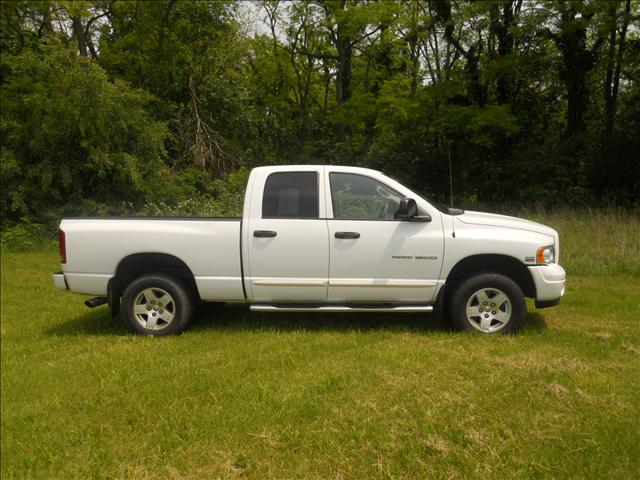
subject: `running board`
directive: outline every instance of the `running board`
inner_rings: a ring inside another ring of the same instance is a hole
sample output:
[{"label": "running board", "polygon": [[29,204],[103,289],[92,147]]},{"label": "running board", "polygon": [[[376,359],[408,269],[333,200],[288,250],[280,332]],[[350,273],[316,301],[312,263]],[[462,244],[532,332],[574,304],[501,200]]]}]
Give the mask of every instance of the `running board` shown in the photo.
[{"label": "running board", "polygon": [[381,306],[352,306],[334,305],[314,306],[294,305],[284,306],[260,304],[255,304],[250,306],[250,311],[267,312],[395,312],[399,313],[406,312],[433,312],[433,305],[403,305],[391,306],[387,305]]}]

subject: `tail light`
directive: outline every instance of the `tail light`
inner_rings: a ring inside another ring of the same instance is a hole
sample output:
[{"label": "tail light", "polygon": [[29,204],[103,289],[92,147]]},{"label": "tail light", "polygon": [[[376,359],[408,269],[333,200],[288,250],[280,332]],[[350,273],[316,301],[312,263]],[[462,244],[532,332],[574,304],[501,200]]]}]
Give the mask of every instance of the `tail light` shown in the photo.
[{"label": "tail light", "polygon": [[66,244],[65,233],[63,230],[59,230],[59,248],[60,258],[61,264],[66,264],[67,260],[66,253]]}]

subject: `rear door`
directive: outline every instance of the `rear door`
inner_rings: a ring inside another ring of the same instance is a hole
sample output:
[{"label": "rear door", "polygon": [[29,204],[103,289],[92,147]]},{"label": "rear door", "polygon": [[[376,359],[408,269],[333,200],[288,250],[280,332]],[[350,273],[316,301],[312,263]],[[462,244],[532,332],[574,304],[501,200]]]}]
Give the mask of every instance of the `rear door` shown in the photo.
[{"label": "rear door", "polygon": [[259,169],[253,182],[247,227],[245,234],[248,260],[245,285],[250,288],[253,302],[303,302],[324,303],[327,297],[328,269],[328,237],[323,182],[324,166],[300,166],[280,170],[272,168]]},{"label": "rear door", "polygon": [[331,171],[333,167],[326,167],[326,181],[330,188],[330,201],[327,207],[333,217],[328,219],[330,263],[328,301],[337,303],[350,302],[390,302],[427,303],[433,301],[437,288],[443,253],[444,243],[439,215],[429,222],[396,220],[395,215],[403,195],[380,180],[366,175],[342,171]]}]

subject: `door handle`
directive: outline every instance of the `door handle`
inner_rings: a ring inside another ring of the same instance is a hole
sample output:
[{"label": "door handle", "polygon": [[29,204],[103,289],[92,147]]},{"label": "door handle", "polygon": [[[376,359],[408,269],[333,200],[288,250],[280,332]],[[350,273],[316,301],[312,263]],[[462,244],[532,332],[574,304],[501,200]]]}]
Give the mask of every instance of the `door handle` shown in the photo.
[{"label": "door handle", "polygon": [[335,232],[335,238],[344,239],[356,239],[360,237],[360,233],[356,232]]},{"label": "door handle", "polygon": [[255,230],[253,233],[254,237],[265,238],[275,237],[277,236],[277,232],[276,231],[264,230]]}]

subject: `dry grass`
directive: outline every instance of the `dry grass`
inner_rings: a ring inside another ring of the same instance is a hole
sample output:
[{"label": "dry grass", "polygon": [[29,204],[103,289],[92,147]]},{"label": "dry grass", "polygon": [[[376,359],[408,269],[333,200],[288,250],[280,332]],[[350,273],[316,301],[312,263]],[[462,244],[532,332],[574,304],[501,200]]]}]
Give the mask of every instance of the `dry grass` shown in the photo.
[{"label": "dry grass", "polygon": [[540,208],[524,210],[505,210],[496,212],[508,214],[530,219],[551,226],[559,232],[561,247],[561,262],[570,274],[582,275],[593,274],[621,273],[640,275],[640,213],[618,208],[569,210],[548,211]]}]

